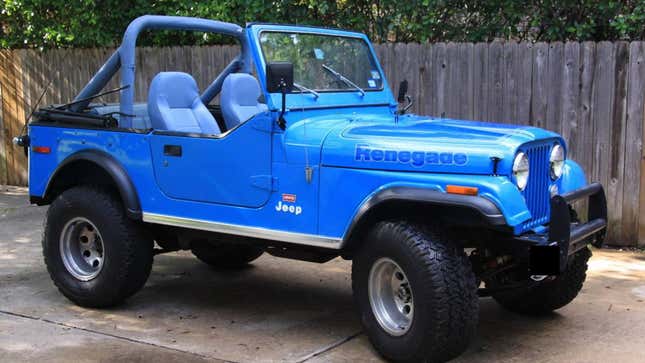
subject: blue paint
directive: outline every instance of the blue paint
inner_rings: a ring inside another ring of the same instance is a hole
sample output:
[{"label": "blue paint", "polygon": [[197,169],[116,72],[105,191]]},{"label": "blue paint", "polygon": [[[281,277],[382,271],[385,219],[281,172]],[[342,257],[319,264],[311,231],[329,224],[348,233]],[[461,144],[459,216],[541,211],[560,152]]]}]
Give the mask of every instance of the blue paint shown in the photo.
[{"label": "blue paint", "polygon": [[[375,53],[365,35],[349,31],[292,26],[254,24],[245,28],[215,21],[189,18],[146,16],[136,20],[128,27],[122,45],[76,98],[82,98],[98,92],[121,65],[121,84],[134,84],[134,48],[138,34],[145,29],[182,29],[218,32],[237,37],[242,45],[241,54],[211,85],[200,97],[206,103],[218,94],[228,74],[236,69],[247,74],[252,56],[267,108],[226,133],[215,136],[161,133],[154,131],[136,133],[124,131],[64,128],[36,124],[29,127],[32,145],[51,147],[51,154],[30,153],[29,185],[31,196],[43,196],[52,174],[61,162],[75,153],[87,149],[101,150],[109,154],[124,167],[136,188],[143,212],[209,221],[342,238],[360,207],[379,191],[396,186],[407,186],[445,192],[447,184],[477,187],[479,196],[488,199],[498,206],[507,223],[517,235],[531,229],[539,232],[549,219],[541,220],[535,225],[528,224],[536,213],[542,213],[538,204],[548,203],[548,199],[530,200],[533,196],[519,190],[513,182],[511,169],[514,156],[521,150],[531,154],[534,147],[539,147],[530,161],[537,166],[531,183],[541,183],[542,188],[556,186],[561,194],[586,185],[584,173],[578,164],[567,159],[562,177],[553,182],[544,171],[548,171],[548,162],[540,152],[548,152],[555,142],[565,145],[564,140],[555,133],[534,127],[434,118],[415,115],[396,116],[396,103],[379,64],[370,71],[374,79],[383,78],[383,89],[366,91],[365,97],[356,92],[321,92],[319,99],[305,93],[287,95],[286,130],[280,129],[276,124],[281,95],[267,92],[265,81],[265,63],[260,51],[258,38],[262,31],[314,32],[334,36],[354,37],[367,42],[371,53]],[[133,114],[133,87],[121,92],[120,111],[126,114]],[[164,145],[176,145],[182,148],[182,157],[164,155]],[[131,125],[129,117],[121,114],[121,125]],[[492,156],[500,159],[494,176]],[[305,177],[305,167],[312,169],[311,181]]]},{"label": "blue paint", "polygon": [[572,160],[566,160],[564,165],[562,177],[558,180],[558,184],[559,192],[562,194],[575,190],[587,185],[587,182],[584,170],[582,168],[579,164]]}]

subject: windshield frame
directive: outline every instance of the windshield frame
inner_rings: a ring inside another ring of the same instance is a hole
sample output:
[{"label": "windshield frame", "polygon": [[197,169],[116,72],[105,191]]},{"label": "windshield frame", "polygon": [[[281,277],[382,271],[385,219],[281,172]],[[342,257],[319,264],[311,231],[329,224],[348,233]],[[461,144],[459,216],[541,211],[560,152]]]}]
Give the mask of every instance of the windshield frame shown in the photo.
[{"label": "windshield frame", "polygon": [[268,23],[248,23],[245,30],[250,46],[253,62],[253,67],[261,86],[262,93],[270,111],[275,112],[280,109],[281,101],[281,93],[271,93],[266,90],[266,64],[261,48],[259,33],[266,31],[270,31],[315,34],[334,36],[346,36],[363,40],[367,45],[370,53],[375,62],[375,66],[382,78],[382,91],[375,90],[367,93],[363,97],[358,91],[340,92],[326,92],[320,93],[320,97],[316,98],[310,93],[295,91],[289,94],[286,100],[287,108],[291,111],[299,111],[348,107],[362,107],[383,106],[395,109],[397,103],[391,90],[383,68],[379,61],[378,55],[368,37],[363,33],[340,29],[310,26]]},{"label": "windshield frame", "polygon": [[[363,88],[363,92],[380,92],[384,90],[385,82],[384,76],[382,70],[378,61],[369,42],[361,36],[352,34],[345,34],[341,35],[328,33],[323,31],[317,31],[314,27],[310,31],[303,29],[262,29],[257,34],[258,48],[263,64],[267,64],[266,56],[263,49],[261,39],[264,33],[304,34],[309,35],[314,35],[330,37],[337,37],[354,39],[360,41],[366,48],[368,52],[369,61],[374,69],[378,72],[381,80],[379,88]],[[336,89],[318,89],[303,85],[319,93],[352,93],[359,92],[356,88]],[[298,91],[293,91],[290,93],[301,93]],[[356,81],[350,78],[350,81],[354,82]],[[294,82],[301,83],[296,81],[294,78]]]}]

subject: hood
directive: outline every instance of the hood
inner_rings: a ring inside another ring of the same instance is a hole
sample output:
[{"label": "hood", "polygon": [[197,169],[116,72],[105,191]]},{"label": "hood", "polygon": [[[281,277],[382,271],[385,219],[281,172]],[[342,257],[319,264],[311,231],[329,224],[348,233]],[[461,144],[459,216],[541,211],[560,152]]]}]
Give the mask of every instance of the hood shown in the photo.
[{"label": "hood", "polygon": [[513,159],[519,147],[538,140],[553,139],[564,144],[559,135],[539,128],[524,126],[446,119],[438,119],[409,115],[399,117],[398,122],[394,122],[393,117],[384,115],[366,119],[355,119],[341,127],[335,128],[325,139],[322,152],[322,165],[367,169],[450,173],[493,174],[493,158],[499,158],[497,173],[503,175],[510,174]]}]

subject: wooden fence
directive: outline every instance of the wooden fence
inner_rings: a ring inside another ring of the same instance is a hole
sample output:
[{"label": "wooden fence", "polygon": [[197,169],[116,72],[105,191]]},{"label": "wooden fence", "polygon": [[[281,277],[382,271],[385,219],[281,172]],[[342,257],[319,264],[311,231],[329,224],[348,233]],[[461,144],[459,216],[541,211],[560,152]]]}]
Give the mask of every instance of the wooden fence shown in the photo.
[{"label": "wooden fence", "polygon": [[[645,173],[641,173],[645,160],[645,153],[642,147],[645,117],[645,42],[492,43],[382,44],[375,47],[392,89],[404,78],[409,81],[409,91],[415,99],[414,111],[423,114],[456,118],[533,125],[561,133],[569,144],[569,157],[578,161],[588,173],[589,179],[601,181],[606,188],[610,218],[609,242],[620,245],[645,245]],[[52,82],[41,104],[59,103],[71,100],[114,49],[81,49],[40,52],[33,50],[0,51],[0,183],[23,185],[27,184],[26,161],[22,152],[11,145],[11,137],[19,133],[32,106],[48,82]],[[182,70],[193,74],[203,89],[237,53],[237,48],[232,46],[141,48],[137,50],[137,73],[136,98],[145,101],[149,82],[156,72],[166,70]],[[102,102],[117,101],[116,95],[103,97]],[[105,88],[118,87],[117,79]]]}]

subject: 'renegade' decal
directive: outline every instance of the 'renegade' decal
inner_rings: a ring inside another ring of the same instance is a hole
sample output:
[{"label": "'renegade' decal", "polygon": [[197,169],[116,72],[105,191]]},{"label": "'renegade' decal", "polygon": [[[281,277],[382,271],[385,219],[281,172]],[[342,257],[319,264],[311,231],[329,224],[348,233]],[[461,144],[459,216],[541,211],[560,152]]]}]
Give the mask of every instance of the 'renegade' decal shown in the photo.
[{"label": "'renegade' decal", "polygon": [[467,164],[468,160],[468,156],[464,153],[421,151],[395,150],[376,148],[366,145],[356,145],[355,156],[355,161],[368,162],[382,162],[408,164],[417,167],[422,167],[425,165],[453,165],[462,166]]}]

